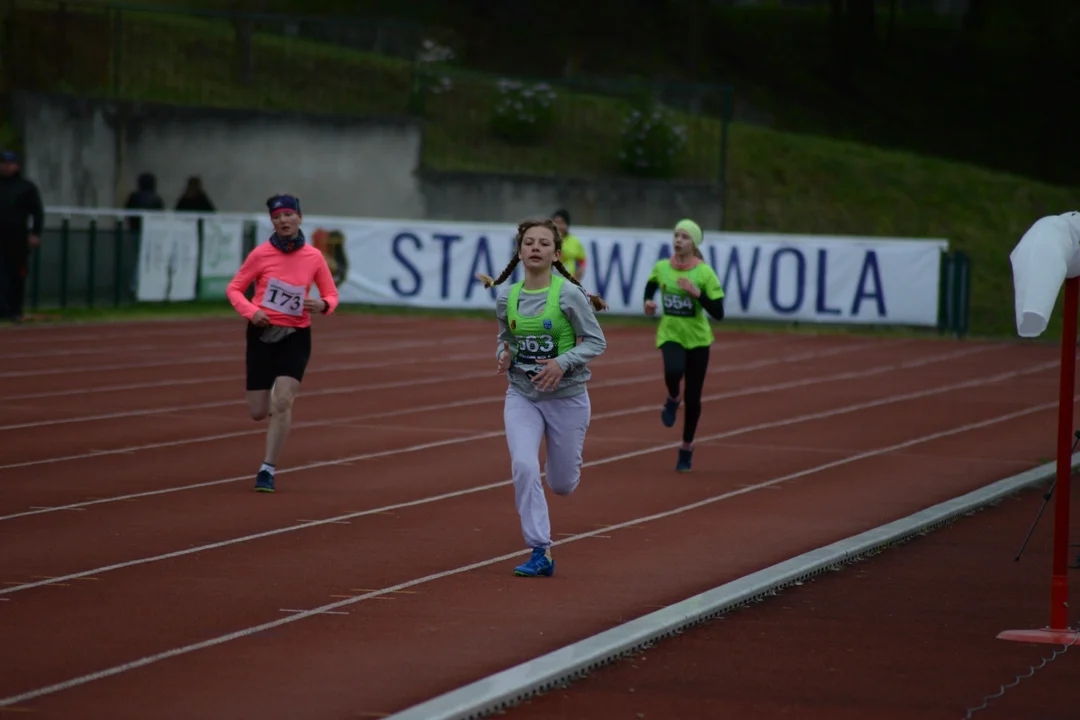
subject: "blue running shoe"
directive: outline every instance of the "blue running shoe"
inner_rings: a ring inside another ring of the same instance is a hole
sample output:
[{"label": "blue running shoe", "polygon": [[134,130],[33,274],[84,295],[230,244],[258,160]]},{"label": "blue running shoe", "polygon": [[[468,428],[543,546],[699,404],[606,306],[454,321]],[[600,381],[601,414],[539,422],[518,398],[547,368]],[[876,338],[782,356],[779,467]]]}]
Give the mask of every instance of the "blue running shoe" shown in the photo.
[{"label": "blue running shoe", "polygon": [[255,485],[255,491],[258,492],[272,493],[275,491],[273,474],[265,470],[261,470],[257,475]]},{"label": "blue running shoe", "polygon": [[551,557],[549,551],[544,548],[537,547],[533,549],[532,557],[525,563],[516,567],[513,572],[517,576],[525,577],[552,576],[555,568],[555,562]]},{"label": "blue running shoe", "polygon": [[682,449],[680,448],[678,452],[678,460],[675,469],[680,472],[690,472],[692,468],[692,461],[693,449]]},{"label": "blue running shoe", "polygon": [[665,426],[670,428],[675,424],[676,418],[676,412],[681,402],[668,397],[665,401],[661,416],[662,422]]}]

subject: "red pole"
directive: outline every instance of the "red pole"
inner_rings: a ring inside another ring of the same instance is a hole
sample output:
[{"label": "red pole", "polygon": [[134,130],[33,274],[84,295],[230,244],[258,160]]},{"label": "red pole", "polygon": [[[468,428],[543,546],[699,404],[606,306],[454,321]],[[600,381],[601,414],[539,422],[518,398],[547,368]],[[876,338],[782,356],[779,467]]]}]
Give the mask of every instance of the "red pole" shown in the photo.
[{"label": "red pole", "polygon": [[1050,626],[1052,630],[1068,629],[1068,559],[1070,508],[1071,452],[1074,429],[1074,407],[1078,306],[1080,302],[1080,278],[1066,278],[1065,285],[1061,357],[1059,406],[1054,541],[1052,566]]}]

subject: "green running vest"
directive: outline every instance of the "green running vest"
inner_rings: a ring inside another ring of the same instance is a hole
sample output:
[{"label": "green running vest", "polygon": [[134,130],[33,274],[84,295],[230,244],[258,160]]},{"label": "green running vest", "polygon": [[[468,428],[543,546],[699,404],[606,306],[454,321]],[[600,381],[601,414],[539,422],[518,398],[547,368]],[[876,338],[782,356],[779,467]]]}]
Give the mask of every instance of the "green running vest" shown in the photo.
[{"label": "green running vest", "polygon": [[[514,284],[509,291],[507,305],[507,321],[517,342],[517,362],[530,362],[534,363],[538,360],[555,358],[562,352],[575,346],[576,334],[571,324],[562,312],[560,306],[560,294],[566,278],[553,274],[551,285],[546,290],[532,291],[523,290],[523,281]],[[547,292],[543,313],[536,316],[525,316],[518,313],[518,299],[521,292],[532,293]]]}]

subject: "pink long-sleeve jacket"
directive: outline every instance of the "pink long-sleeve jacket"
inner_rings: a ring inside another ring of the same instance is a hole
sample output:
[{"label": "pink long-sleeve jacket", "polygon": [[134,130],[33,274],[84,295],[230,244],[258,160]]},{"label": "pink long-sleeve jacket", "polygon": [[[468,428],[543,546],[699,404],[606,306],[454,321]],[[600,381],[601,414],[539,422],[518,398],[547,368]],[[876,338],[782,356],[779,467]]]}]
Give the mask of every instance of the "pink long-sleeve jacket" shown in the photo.
[{"label": "pink long-sleeve jacket", "polygon": [[[250,253],[227,288],[227,297],[236,310],[250,321],[258,310],[264,310],[272,325],[302,328],[311,325],[310,313],[304,308],[303,303],[313,282],[317,287],[321,298],[329,304],[326,313],[332,313],[338,305],[338,292],[327,263],[321,251],[308,244],[293,252],[287,254],[279,250],[269,242],[264,242]],[[255,281],[253,302],[244,297],[244,291]]]}]

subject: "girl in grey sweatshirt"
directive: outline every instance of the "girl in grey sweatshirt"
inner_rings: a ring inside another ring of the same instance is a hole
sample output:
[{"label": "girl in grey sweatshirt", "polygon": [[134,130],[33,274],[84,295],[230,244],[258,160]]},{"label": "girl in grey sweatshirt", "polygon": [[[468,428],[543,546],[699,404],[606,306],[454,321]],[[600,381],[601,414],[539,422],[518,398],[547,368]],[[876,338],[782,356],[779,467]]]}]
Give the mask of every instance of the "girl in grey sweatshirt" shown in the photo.
[{"label": "girl in grey sweatshirt", "polygon": [[546,438],[547,457],[546,468],[547,482],[555,494],[570,495],[579,484],[583,445],[592,412],[586,385],[591,376],[588,363],[606,350],[606,339],[594,311],[607,308],[601,297],[589,295],[559,261],[562,239],[550,219],[521,222],[516,238],[517,253],[497,279],[479,275],[486,288],[502,284],[520,263],[526,272],[522,281],[500,289],[495,305],[499,328],[497,354],[498,372],[508,374],[504,416],[517,508],[526,545],[532,549],[531,559],[515,568],[515,575],[527,577],[550,576],[554,573],[548,509],[541,480],[539,449],[541,440]]}]

